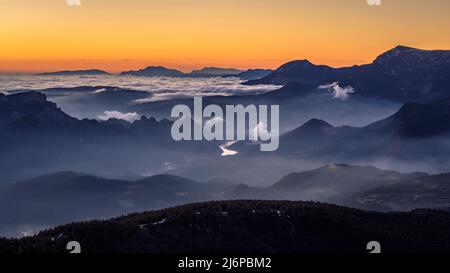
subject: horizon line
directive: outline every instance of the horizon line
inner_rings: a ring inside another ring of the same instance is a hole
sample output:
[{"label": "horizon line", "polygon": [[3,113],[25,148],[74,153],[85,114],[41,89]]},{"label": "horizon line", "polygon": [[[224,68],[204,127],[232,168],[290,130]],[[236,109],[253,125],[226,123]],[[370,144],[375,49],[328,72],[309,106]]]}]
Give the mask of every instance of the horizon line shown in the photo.
[{"label": "horizon line", "polygon": [[[256,69],[268,69],[275,70],[287,63],[298,61],[307,61],[315,65],[322,65],[334,68],[341,68],[364,65],[372,63],[376,58],[372,59],[372,61],[360,60],[359,61],[353,60],[353,64],[334,65],[326,64],[328,62],[316,62],[310,61],[310,58],[299,58],[295,59],[292,59],[288,61],[281,61],[281,64],[276,66],[238,66],[205,65],[195,66],[189,69],[183,69],[181,65],[165,65],[161,64],[147,65],[136,67],[131,66],[127,69],[115,70],[98,68],[102,65],[95,65],[77,68],[74,66],[73,68],[69,68],[29,71],[24,70],[20,71],[14,71],[0,70],[0,75],[36,75],[48,73],[52,73],[73,71],[94,70],[100,70],[108,73],[112,75],[118,75],[123,72],[142,70],[151,67],[160,67],[168,69],[172,69],[180,71],[185,74],[189,74],[197,70],[208,68],[235,69],[245,71]],[[406,46],[398,43],[397,45],[378,53],[377,57],[391,50],[401,47],[425,51],[444,51],[450,49],[426,49],[410,46]],[[36,62],[40,60],[32,60]]]}]

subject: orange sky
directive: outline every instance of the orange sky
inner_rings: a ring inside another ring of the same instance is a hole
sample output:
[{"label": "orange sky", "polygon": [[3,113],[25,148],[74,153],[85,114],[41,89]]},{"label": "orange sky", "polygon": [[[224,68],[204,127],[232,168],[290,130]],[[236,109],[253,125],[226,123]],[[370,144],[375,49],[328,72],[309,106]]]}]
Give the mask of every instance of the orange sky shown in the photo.
[{"label": "orange sky", "polygon": [[308,59],[315,63],[342,66],[369,62],[381,52],[400,44],[429,49],[450,49],[450,0],[382,0],[383,6],[369,6],[365,0],[83,0],[80,7],[69,7],[65,0],[0,0],[0,72],[37,72],[70,69],[98,68],[113,72],[141,68],[151,65],[162,65],[187,71],[205,66],[235,67],[244,69],[254,67],[275,68],[287,61],[295,59]]}]

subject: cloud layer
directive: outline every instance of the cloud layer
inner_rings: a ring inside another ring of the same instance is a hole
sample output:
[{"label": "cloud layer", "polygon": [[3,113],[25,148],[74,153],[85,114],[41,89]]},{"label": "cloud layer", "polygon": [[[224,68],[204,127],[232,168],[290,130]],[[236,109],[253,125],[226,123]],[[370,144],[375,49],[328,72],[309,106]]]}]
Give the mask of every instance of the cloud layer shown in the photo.
[{"label": "cloud layer", "polygon": [[335,82],[327,85],[323,85],[319,86],[319,89],[327,89],[333,96],[335,98],[344,100],[348,98],[351,94],[355,92],[354,88],[350,86],[342,87],[340,86],[338,82]]},{"label": "cloud layer", "polygon": [[105,111],[103,114],[98,116],[98,119],[104,121],[111,119],[114,119],[123,120],[131,123],[139,119],[140,119],[140,115],[135,112],[133,113],[123,113],[116,111]]},{"label": "cloud layer", "polygon": [[114,75],[106,76],[72,76],[68,77],[60,76],[56,77],[52,76],[20,75],[16,75],[4,76],[0,75],[0,91],[6,91],[26,89],[40,90],[50,88],[70,88],[82,86],[109,86],[132,90],[145,91],[149,93],[149,97],[136,102],[141,103],[153,101],[200,96],[248,94],[260,94],[280,88],[280,86],[270,85],[265,85],[251,86],[241,85],[241,80],[237,78],[181,78],[147,77],[119,76]]}]

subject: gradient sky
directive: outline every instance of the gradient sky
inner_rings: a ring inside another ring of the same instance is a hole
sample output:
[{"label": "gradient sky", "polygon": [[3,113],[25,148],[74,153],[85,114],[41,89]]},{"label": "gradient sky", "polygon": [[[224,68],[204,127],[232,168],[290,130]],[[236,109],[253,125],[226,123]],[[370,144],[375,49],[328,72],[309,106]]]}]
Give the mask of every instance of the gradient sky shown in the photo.
[{"label": "gradient sky", "polygon": [[333,66],[343,66],[370,62],[380,53],[399,44],[429,49],[450,49],[450,0],[382,0],[382,6],[369,6],[365,0],[82,0],[81,7],[69,7],[65,0],[0,0],[0,72],[35,72],[71,69],[99,68],[114,72],[154,65],[162,65],[186,71],[205,66],[235,67],[244,69],[254,67],[275,68],[287,61],[297,59],[308,59],[315,63],[327,64]]}]

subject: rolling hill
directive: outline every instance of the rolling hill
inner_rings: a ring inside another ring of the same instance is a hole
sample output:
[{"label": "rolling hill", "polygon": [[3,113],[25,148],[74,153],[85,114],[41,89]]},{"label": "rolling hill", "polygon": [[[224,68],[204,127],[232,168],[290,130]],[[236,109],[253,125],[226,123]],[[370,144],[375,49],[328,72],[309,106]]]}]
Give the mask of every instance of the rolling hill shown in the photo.
[{"label": "rolling hill", "polygon": [[376,213],[311,202],[253,201],[229,201],[194,204],[157,211],[130,215],[108,220],[77,223],[57,227],[32,237],[15,240],[0,239],[0,253],[66,253],[66,244],[70,241],[79,241],[83,253],[249,253],[367,253],[366,247],[367,243],[374,240],[380,242],[383,253],[445,253],[450,251],[450,212],[419,210],[407,213]]}]

